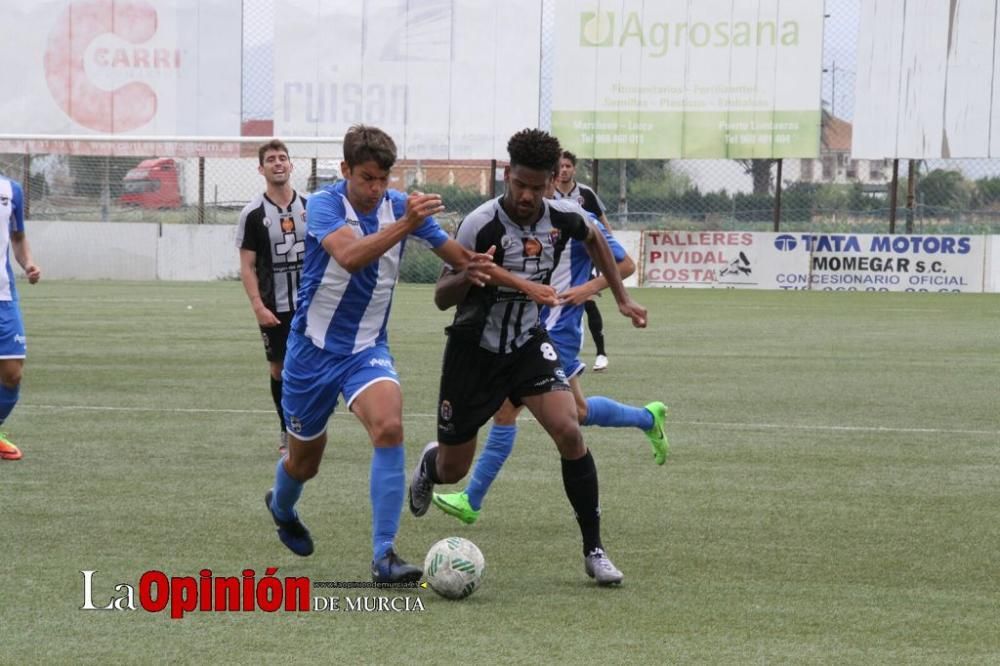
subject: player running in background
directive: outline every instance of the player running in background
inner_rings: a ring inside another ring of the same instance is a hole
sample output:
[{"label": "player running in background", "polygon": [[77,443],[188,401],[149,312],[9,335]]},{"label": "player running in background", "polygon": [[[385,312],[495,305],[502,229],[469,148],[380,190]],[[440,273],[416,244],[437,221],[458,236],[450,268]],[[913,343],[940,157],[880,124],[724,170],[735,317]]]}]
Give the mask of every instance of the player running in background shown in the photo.
[{"label": "player running in background", "polygon": [[412,237],[427,244],[449,264],[465,267],[471,259],[492,263],[488,255],[475,256],[449,237],[431,217],[444,209],[439,195],[417,193],[408,194],[388,189],[390,170],[396,160],[396,145],[381,129],[360,125],[350,128],[344,137],[341,170],[345,179],[312,195],[308,202],[306,247],[298,307],[293,318],[283,372],[283,407],[289,430],[289,450],[276,466],[274,487],[264,497],[281,541],[298,556],[309,556],[314,550],[313,539],[294,509],[306,482],[317,474],[327,441],[326,426],[340,396],[366,429],[373,448],[370,472],[370,499],[372,507],[372,579],[377,582],[414,582],[422,576],[422,568],[405,563],[396,552],[395,543],[405,491],[405,462],[399,380],[388,345],[386,326],[406,239]]},{"label": "player running in background", "polygon": [[[612,230],[605,214],[606,207],[593,189],[575,180],[577,158],[574,153],[566,150],[561,155],[554,197],[558,199],[569,199],[575,201],[589,213],[599,220],[606,230]],[[603,319],[595,300],[589,298],[584,304],[589,331],[595,343],[597,353],[593,367],[594,372],[603,372],[608,366],[603,329]]]},{"label": "player running in background", "polygon": [[282,385],[281,377],[290,325],[294,314],[305,246],[306,200],[292,188],[290,180],[293,167],[286,145],[277,138],[259,147],[259,173],[264,177],[266,189],[242,210],[236,230],[236,245],[239,251],[241,279],[260,329],[270,373],[270,390],[279,418],[279,452],[287,450],[287,427],[281,405]]},{"label": "player running in background", "polygon": [[[587,366],[579,360],[583,339],[582,323],[583,303],[608,286],[604,276],[592,277],[593,264],[582,243],[574,239],[564,253],[569,258],[561,260],[553,272],[551,284],[559,295],[560,305],[542,308],[541,318],[555,347],[575,398],[580,424],[610,427],[634,427],[643,431],[650,443],[656,465],[664,464],[668,451],[668,442],[664,427],[668,406],[658,401],[649,403],[643,408],[632,407],[601,396],[586,398],[579,380]],[[468,524],[472,524],[478,519],[484,498],[504,463],[512,452],[517,432],[517,417],[523,409],[506,400],[495,416],[487,440],[476,462],[467,487],[462,492],[432,495],[434,506]],[[608,242],[623,280],[635,271],[634,261],[600,222],[596,222]],[[545,196],[551,198],[553,186]]]},{"label": "player running in background", "polygon": [[463,219],[456,238],[467,249],[481,252],[495,246],[495,262],[517,278],[517,289],[494,286],[492,276],[460,270],[444,278],[435,297],[440,307],[458,304],[453,324],[449,328],[443,363],[438,414],[438,441],[428,444],[410,479],[410,509],[417,516],[423,515],[431,504],[434,484],[459,482],[467,473],[475,453],[477,432],[506,400],[527,406],[553,439],[560,454],[564,488],[577,517],[582,536],[585,571],[600,584],[619,584],[623,577],[605,553],[601,539],[597,468],[581,436],[575,401],[553,345],[540,319],[539,304],[555,306],[560,304],[550,283],[572,240],[580,241],[605,274],[620,311],[638,327],[646,326],[646,310],[631,300],[623,285],[605,238],[589,221],[589,215],[573,202],[548,201],[543,198],[561,153],[558,140],[542,131],[526,129],[514,135],[507,144],[511,162],[504,172],[506,191],[502,197],[487,202]]},{"label": "player running in background", "polygon": [[[12,250],[14,258],[24,271],[30,284],[36,284],[41,276],[41,270],[34,262],[24,228],[24,197],[21,185],[16,181],[0,176],[0,218],[7,222],[7,233],[0,235],[0,257],[5,265],[0,272],[0,427],[5,422],[17,403],[26,352],[26,339],[10,257]],[[24,455],[13,443],[5,432],[0,432],[0,460],[20,460]]]}]

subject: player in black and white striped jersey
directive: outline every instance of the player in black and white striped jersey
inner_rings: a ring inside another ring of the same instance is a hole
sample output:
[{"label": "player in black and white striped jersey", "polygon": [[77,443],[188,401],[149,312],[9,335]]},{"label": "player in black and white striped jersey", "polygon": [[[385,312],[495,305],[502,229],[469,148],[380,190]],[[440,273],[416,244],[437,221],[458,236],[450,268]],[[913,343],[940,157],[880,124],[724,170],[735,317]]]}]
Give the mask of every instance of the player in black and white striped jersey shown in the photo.
[{"label": "player in black and white striped jersey", "polygon": [[241,212],[236,233],[236,245],[239,250],[241,279],[260,329],[270,370],[271,393],[280,421],[279,452],[287,448],[287,429],[281,405],[283,363],[291,321],[296,309],[296,301],[305,247],[306,199],[292,188],[290,179],[293,168],[285,143],[274,139],[259,148],[259,172],[265,179],[267,189],[252,200]]},{"label": "player in black and white striped jersey", "polygon": [[624,288],[608,243],[576,202],[543,199],[561,152],[558,140],[542,131],[526,129],[514,135],[508,144],[511,164],[504,171],[506,194],[481,206],[463,220],[455,239],[470,251],[485,252],[494,247],[494,265],[455,272],[439,281],[434,300],[443,309],[457,304],[455,319],[449,328],[443,363],[438,414],[438,441],[427,446],[410,480],[410,510],[416,515],[423,515],[431,503],[434,484],[458,482],[468,471],[475,453],[477,433],[508,397],[515,406],[525,405],[554,440],[561,457],[563,485],[577,517],[583,541],[586,572],[601,584],[619,584],[623,577],[604,552],[600,534],[597,468],[580,432],[575,401],[555,349],[539,315],[539,305],[559,305],[558,297],[549,282],[571,238],[582,242],[595,264],[604,272],[621,313],[637,327],[646,326],[646,310],[631,299]]}]

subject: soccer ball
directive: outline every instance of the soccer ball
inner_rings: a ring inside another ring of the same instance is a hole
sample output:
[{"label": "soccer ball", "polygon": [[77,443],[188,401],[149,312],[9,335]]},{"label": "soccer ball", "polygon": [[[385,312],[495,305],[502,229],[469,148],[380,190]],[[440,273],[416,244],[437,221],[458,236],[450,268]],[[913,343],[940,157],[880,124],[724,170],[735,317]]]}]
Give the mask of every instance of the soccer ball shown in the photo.
[{"label": "soccer ball", "polygon": [[485,570],[485,560],[479,548],[469,540],[459,537],[450,537],[439,541],[430,548],[424,563],[424,573],[426,581],[433,591],[446,598],[456,600],[462,599],[472,594],[479,586]]}]

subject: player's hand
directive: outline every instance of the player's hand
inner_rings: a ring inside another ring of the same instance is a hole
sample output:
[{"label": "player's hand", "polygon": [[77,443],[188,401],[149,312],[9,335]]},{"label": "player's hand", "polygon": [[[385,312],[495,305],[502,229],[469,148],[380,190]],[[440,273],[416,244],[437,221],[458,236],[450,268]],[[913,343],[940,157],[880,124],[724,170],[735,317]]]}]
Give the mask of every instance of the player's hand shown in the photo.
[{"label": "player's hand", "polygon": [[495,250],[495,246],[491,246],[485,253],[475,253],[471,254],[469,262],[465,269],[465,279],[474,285],[479,287],[483,287],[490,283],[492,278],[492,273],[496,267],[493,257]]},{"label": "player's hand", "polygon": [[261,305],[254,309],[254,313],[259,325],[263,327],[274,327],[280,325],[281,322],[275,314],[265,306]]},{"label": "player's hand", "polygon": [[625,316],[631,319],[632,325],[636,328],[645,328],[647,324],[647,309],[628,298],[624,303],[619,304],[619,311]]},{"label": "player's hand", "polygon": [[592,298],[593,294],[591,290],[582,285],[567,289],[559,295],[560,304],[564,305],[575,306],[582,305]]},{"label": "player's hand", "polygon": [[559,297],[554,288],[548,285],[531,282],[529,287],[526,287],[524,292],[531,300],[539,305],[553,307],[559,306],[560,302]]},{"label": "player's hand", "polygon": [[24,267],[25,273],[27,277],[30,284],[35,284],[40,280],[41,274],[41,269],[37,265],[33,263],[29,263]]},{"label": "player's hand", "polygon": [[423,223],[427,217],[439,214],[445,210],[440,194],[425,194],[418,191],[414,191],[408,195],[405,214],[403,219],[409,224],[415,227]]}]

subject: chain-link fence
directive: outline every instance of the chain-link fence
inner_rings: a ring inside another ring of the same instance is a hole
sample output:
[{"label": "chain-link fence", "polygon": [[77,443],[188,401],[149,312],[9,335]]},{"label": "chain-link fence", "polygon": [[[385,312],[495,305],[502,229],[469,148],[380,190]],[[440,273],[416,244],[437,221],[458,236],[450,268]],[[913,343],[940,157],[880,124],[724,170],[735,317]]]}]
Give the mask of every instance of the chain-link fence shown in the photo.
[{"label": "chain-link fence", "polygon": [[[773,229],[872,232],[888,232],[893,205],[893,168],[900,169],[896,197],[897,230],[931,233],[1000,233],[1000,164],[992,160],[939,160],[914,162],[852,159],[851,142],[860,0],[827,0],[824,45],[822,149],[817,159],[753,160],[602,160],[598,165],[584,159],[578,166],[578,179],[594,186],[607,206],[613,227],[635,229]],[[130,157],[32,153],[0,155],[0,172],[26,184],[28,218],[73,221],[150,221],[162,223],[234,224],[240,208],[262,188],[254,145],[246,144],[234,157],[172,158],[154,154]],[[243,0],[243,132],[268,138],[273,128],[273,29],[275,0]],[[444,221],[450,225],[491,195],[503,170],[487,160],[459,163],[411,160],[397,164],[392,185],[401,189],[415,188],[442,193],[450,211]],[[293,186],[303,192],[339,178],[339,159],[297,158],[295,143],[289,144],[295,166]],[[544,128],[551,108],[553,1],[543,3],[540,122]],[[334,140],[325,153],[339,156]],[[415,251],[410,261],[424,261]],[[780,189],[780,216],[775,216]]]}]

